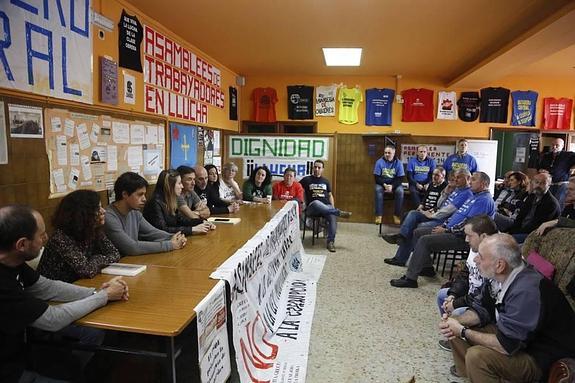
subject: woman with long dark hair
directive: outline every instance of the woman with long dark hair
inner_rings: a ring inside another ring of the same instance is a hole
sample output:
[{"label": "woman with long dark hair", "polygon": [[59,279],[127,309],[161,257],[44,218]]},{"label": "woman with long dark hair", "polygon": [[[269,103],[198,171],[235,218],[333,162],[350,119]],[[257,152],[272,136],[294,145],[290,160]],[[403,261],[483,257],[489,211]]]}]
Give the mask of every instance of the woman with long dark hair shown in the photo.
[{"label": "woman with long dark hair", "polygon": [[98,193],[92,190],[78,190],[69,194],[62,199],[53,217],[52,221],[55,231],[46,244],[44,251],[39,263],[38,270],[41,274],[50,279],[61,280],[67,282],[73,282],[82,278],[92,278],[103,268],[120,259],[120,253],[106,236],[104,232],[105,213],[102,207]]},{"label": "woman with long dark hair", "polygon": [[508,175],[507,187],[502,190],[495,202],[495,206],[497,210],[494,219],[500,231],[507,231],[514,223],[521,206],[528,195],[529,177],[521,171],[514,171]]},{"label": "woman with long dark hair", "polygon": [[253,170],[248,179],[243,183],[243,200],[264,203],[271,203],[272,189],[271,182],[272,178],[271,173],[267,167],[263,166],[259,166]]},{"label": "woman with long dark hair", "polygon": [[204,165],[208,175],[208,185],[213,186],[218,190],[219,186],[220,179],[217,167],[213,164]]},{"label": "woman with long dark hair", "polygon": [[144,208],[143,214],[146,220],[155,227],[169,233],[176,233],[180,232],[187,236],[197,233],[205,233],[212,229],[213,225],[200,219],[191,219],[182,215],[177,213],[177,197],[182,194],[183,186],[179,172],[170,168],[169,170],[163,170],[159,175],[153,195]]}]

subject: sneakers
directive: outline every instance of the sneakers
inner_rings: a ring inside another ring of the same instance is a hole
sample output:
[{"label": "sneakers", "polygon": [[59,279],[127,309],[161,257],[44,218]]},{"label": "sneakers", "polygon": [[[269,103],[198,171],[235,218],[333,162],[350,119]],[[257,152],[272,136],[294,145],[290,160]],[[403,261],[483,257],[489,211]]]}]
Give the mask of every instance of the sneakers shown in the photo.
[{"label": "sneakers", "polygon": [[351,212],[347,211],[340,210],[339,215],[339,217],[344,218],[350,218],[352,214]]},{"label": "sneakers", "polygon": [[450,352],[451,350],[451,345],[449,341],[447,340],[442,339],[438,341],[439,346],[442,350]]},{"label": "sneakers", "polygon": [[403,263],[399,261],[394,257],[390,258],[385,258],[384,261],[387,264],[395,266],[405,266],[405,263]]},{"label": "sneakers", "polygon": [[375,224],[380,225],[382,222],[382,216],[376,216],[375,219]]},{"label": "sneakers", "polygon": [[393,217],[393,222],[395,225],[399,225],[401,224],[401,220],[400,217],[399,217],[395,215]]},{"label": "sneakers", "polygon": [[450,371],[451,375],[455,376],[456,377],[462,377],[457,371],[456,367],[457,366],[453,365],[450,367]]},{"label": "sneakers", "polygon": [[418,284],[416,280],[412,280],[408,278],[404,275],[399,279],[392,279],[390,282],[391,286],[401,288],[418,288]]},{"label": "sneakers", "polygon": [[335,252],[336,250],[334,244],[334,242],[332,241],[328,241],[326,247],[329,252]]},{"label": "sneakers", "polygon": [[436,275],[435,269],[431,266],[432,267],[426,267],[422,269],[419,273],[420,276],[429,277],[435,277]]}]

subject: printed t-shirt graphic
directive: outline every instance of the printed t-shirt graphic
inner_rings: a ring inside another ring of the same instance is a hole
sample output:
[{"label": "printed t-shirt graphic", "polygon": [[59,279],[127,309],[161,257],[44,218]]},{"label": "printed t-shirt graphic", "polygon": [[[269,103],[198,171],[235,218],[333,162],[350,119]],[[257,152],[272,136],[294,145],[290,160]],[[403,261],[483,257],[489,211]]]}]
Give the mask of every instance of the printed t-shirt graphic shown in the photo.
[{"label": "printed t-shirt graphic", "polygon": [[118,24],[119,30],[119,66],[125,68],[137,71],[142,72],[142,68],[140,51],[141,43],[143,39],[143,28],[136,16],[128,15],[123,9],[121,18]]},{"label": "printed t-shirt graphic", "polygon": [[234,87],[230,86],[229,89],[229,97],[230,101],[229,106],[229,119],[232,120],[236,120],[238,119],[237,112],[237,89]]},{"label": "printed t-shirt graphic", "polygon": [[298,85],[287,87],[288,99],[288,118],[294,120],[313,119],[313,92],[314,88],[312,86]]},{"label": "printed t-shirt graphic", "polygon": [[433,102],[434,92],[431,90],[422,88],[420,89],[409,89],[402,92],[403,100],[404,98],[403,108],[402,121],[407,122],[433,122]]},{"label": "printed t-shirt graphic", "polygon": [[390,126],[392,123],[392,106],[395,95],[395,90],[385,88],[383,89],[372,88],[366,90],[366,125],[371,126]]},{"label": "printed t-shirt graphic", "polygon": [[320,86],[316,87],[316,99],[315,116],[335,116],[335,102],[336,98],[337,86],[333,85],[331,86]]},{"label": "printed t-shirt graphic", "polygon": [[478,92],[462,92],[460,97],[457,103],[458,107],[458,113],[459,119],[465,122],[471,122],[476,120],[479,116],[479,112],[480,100]]},{"label": "printed t-shirt graphic", "polygon": [[457,120],[456,97],[456,92],[439,91],[438,94],[438,104],[437,119],[452,120]]},{"label": "printed t-shirt graphic", "polygon": [[357,88],[342,88],[339,93],[338,97],[339,103],[339,122],[345,124],[356,124],[358,121],[358,111],[359,103],[363,101],[362,92]]},{"label": "printed t-shirt graphic", "polygon": [[573,100],[565,98],[558,99],[552,98],[544,98],[543,129],[551,129],[566,130],[570,128],[571,113],[573,108]]},{"label": "printed t-shirt graphic", "polygon": [[276,91],[272,88],[268,87],[266,88],[255,88],[252,93],[251,99],[253,102],[254,107],[253,112],[253,120],[257,122],[275,122],[276,120],[275,105],[278,101]]},{"label": "printed t-shirt graphic", "polygon": [[481,99],[480,118],[480,122],[507,123],[509,96],[510,92],[509,89],[498,87],[489,87],[481,89]]},{"label": "printed t-shirt graphic", "polygon": [[533,91],[515,91],[511,93],[512,101],[512,116],[511,125],[516,126],[535,126],[536,106],[538,95],[538,93]]}]

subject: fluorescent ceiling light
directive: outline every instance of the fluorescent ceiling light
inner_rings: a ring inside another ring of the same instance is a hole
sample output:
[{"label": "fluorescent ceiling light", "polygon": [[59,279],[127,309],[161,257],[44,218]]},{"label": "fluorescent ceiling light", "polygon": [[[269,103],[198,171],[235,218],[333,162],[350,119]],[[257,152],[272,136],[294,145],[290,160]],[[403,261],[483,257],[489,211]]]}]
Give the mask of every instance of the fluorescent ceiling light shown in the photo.
[{"label": "fluorescent ceiling light", "polygon": [[326,66],[360,66],[362,50],[362,48],[322,48],[325,60]]}]

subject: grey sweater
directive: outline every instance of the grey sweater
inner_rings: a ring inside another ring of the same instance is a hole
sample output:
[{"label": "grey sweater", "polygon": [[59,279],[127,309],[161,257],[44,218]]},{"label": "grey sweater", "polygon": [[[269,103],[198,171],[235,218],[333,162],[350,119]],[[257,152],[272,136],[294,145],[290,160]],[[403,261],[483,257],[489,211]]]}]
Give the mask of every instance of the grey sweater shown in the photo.
[{"label": "grey sweater", "polygon": [[122,255],[137,255],[151,253],[165,252],[173,250],[171,240],[172,234],[163,231],[156,228],[146,221],[141,212],[137,210],[132,210],[125,216],[120,213],[113,205],[109,205],[106,209],[105,227],[106,235],[118,249]]}]

